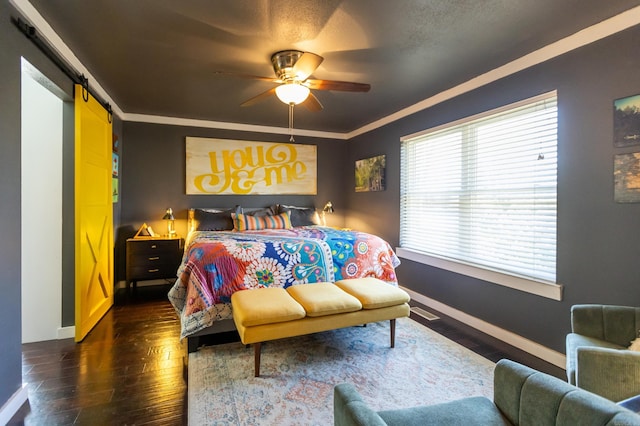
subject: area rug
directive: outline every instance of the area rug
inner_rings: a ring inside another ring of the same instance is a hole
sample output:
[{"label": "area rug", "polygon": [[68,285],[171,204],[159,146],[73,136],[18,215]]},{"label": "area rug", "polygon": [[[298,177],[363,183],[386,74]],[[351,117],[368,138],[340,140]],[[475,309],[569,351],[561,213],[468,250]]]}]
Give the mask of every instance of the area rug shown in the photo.
[{"label": "area rug", "polygon": [[493,363],[408,318],[397,319],[395,348],[389,348],[389,321],[262,343],[261,376],[255,379],[253,348],[236,343],[205,347],[189,355],[188,380],[188,419],[190,425],[333,425],[333,389],[336,384],[347,382],[355,386],[373,410],[402,408],[451,401],[462,397],[482,395],[492,398],[493,392]]}]

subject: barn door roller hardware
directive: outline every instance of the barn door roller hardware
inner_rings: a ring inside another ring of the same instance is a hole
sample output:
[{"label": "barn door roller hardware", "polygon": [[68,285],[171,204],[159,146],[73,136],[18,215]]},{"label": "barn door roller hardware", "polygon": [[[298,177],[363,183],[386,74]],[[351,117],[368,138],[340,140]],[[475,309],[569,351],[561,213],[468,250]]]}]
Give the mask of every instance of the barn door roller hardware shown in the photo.
[{"label": "barn door roller hardware", "polygon": [[76,71],[63,60],[49,45],[46,41],[39,36],[35,27],[29,24],[20,18],[11,17],[12,23],[30,40],[68,77],[75,83],[82,86],[82,96],[85,102],[89,100],[89,93],[104,107],[108,114],[108,119],[111,123],[113,114],[111,105],[92,92],[89,87],[88,78]]}]

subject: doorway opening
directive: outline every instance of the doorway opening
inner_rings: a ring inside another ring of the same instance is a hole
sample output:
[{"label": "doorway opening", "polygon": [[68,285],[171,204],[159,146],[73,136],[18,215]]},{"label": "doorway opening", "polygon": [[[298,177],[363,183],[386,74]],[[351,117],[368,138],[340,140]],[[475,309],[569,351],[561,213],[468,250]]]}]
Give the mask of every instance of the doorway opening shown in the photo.
[{"label": "doorway opening", "polygon": [[57,339],[67,337],[62,327],[63,258],[63,174],[64,118],[64,92],[22,57],[21,102],[21,274],[22,343]]}]

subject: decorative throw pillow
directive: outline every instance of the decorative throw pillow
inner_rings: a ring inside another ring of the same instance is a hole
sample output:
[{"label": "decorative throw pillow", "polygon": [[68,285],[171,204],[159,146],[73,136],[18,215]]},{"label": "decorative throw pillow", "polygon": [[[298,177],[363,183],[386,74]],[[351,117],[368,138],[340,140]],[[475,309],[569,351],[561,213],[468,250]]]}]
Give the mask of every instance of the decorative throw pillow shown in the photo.
[{"label": "decorative throw pillow", "polygon": [[628,349],[632,351],[640,351],[640,338],[635,338],[631,343],[631,344]]},{"label": "decorative throw pillow", "polygon": [[235,213],[239,211],[241,207],[237,206],[227,210],[217,211],[202,209],[194,209],[194,230],[199,231],[212,231],[233,230],[234,228],[231,213]]},{"label": "decorative throw pillow", "polygon": [[258,216],[254,216],[243,214],[232,213],[231,216],[233,220],[234,230],[239,231],[270,229],[289,229],[292,227],[289,212],[285,212],[277,215]]},{"label": "decorative throw pillow", "polygon": [[290,212],[291,223],[293,227],[301,226],[318,225],[318,216],[314,207],[302,207],[278,204],[277,209],[278,213]]}]

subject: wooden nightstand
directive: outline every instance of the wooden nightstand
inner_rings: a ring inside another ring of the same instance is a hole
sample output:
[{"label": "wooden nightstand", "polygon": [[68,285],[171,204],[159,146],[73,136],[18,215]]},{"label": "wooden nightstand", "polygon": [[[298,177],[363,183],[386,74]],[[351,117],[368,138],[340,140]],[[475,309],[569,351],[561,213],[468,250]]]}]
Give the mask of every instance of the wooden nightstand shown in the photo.
[{"label": "wooden nightstand", "polygon": [[132,282],[135,289],[137,281],[161,279],[166,278],[176,278],[176,273],[182,258],[184,242],[182,238],[131,238],[126,240],[126,274],[127,286]]}]

